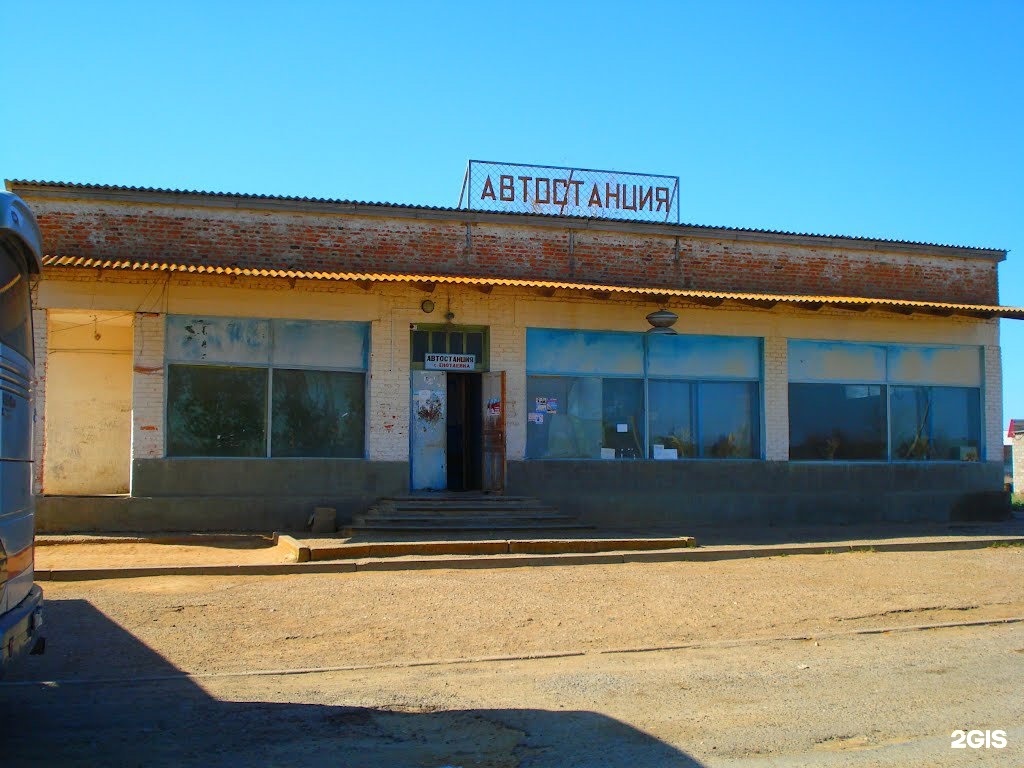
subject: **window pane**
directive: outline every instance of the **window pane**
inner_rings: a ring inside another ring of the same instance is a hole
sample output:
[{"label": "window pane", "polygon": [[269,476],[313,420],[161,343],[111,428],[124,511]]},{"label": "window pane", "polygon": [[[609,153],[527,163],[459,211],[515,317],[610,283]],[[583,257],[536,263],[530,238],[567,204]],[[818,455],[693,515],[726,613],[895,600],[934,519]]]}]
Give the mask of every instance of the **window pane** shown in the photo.
[{"label": "window pane", "polygon": [[883,386],[873,385],[814,384],[789,384],[790,440],[790,458],[796,460],[883,460],[887,459],[886,432],[886,407]]},{"label": "window pane", "polygon": [[234,367],[172,365],[168,367],[167,450],[169,456],[219,456],[223,457],[266,456],[267,370],[262,369]]},{"label": "window pane", "polygon": [[270,363],[270,321],[253,318],[234,318],[214,316],[197,317],[199,316],[167,315],[165,354],[167,359],[184,363],[204,361],[212,363],[250,365]]},{"label": "window pane", "polygon": [[464,346],[463,344],[464,334],[460,333],[452,333],[449,337],[449,352],[456,354],[462,354]]},{"label": "window pane", "polygon": [[355,370],[365,370],[367,366],[369,342],[369,327],[368,323],[288,319],[290,320],[271,320],[272,340],[271,364],[275,367],[301,366],[314,367],[345,368]]},{"label": "window pane", "polygon": [[701,382],[699,386],[699,402],[701,426],[701,456],[705,458],[753,458],[759,455],[760,449],[758,442],[760,424],[757,385],[752,382]]},{"label": "window pane", "polygon": [[601,380],[597,378],[589,379],[547,376],[530,376],[527,380],[527,458],[601,458],[602,428],[601,415],[602,407]]},{"label": "window pane", "polygon": [[761,345],[759,339],[747,337],[704,336],[684,334],[672,335],[652,335],[648,337],[648,373],[652,376],[674,376],[691,378],[740,379],[756,379],[760,376]]},{"label": "window pane", "polygon": [[930,443],[930,417],[932,406],[929,389],[925,387],[892,387],[890,391],[890,417],[893,460],[924,460],[932,458],[932,447]]},{"label": "window pane", "polygon": [[465,354],[471,354],[476,356],[477,367],[481,367],[485,364],[483,353],[483,334],[479,332],[475,332],[466,334]]},{"label": "window pane", "polygon": [[982,368],[980,348],[976,346],[944,347],[893,346],[888,347],[888,373],[889,381],[909,384],[947,384],[974,387],[980,386]]},{"label": "window pane", "polygon": [[428,352],[428,332],[424,331],[413,331],[412,336],[412,342],[411,363],[424,363],[426,353]]},{"label": "window pane", "polygon": [[527,333],[527,368],[528,372],[566,374],[605,374],[642,375],[644,366],[644,334],[591,331],[528,328]]},{"label": "window pane", "polygon": [[602,457],[609,458],[608,450],[615,450],[615,458],[639,459],[644,457],[643,381],[638,379],[604,378],[603,383],[602,414],[604,434]]},{"label": "window pane", "polygon": [[978,461],[980,456],[980,390],[972,388],[930,387],[893,387],[891,396],[892,442],[894,459],[909,460],[935,460]]},{"label": "window pane", "polygon": [[272,429],[271,446],[272,455],[276,457],[327,457],[360,458],[364,455],[365,394],[364,373],[276,369],[273,373]]},{"label": "window pane", "polygon": [[430,352],[435,353],[447,353],[447,348],[446,343],[447,335],[444,331],[433,331],[431,334],[431,341]]},{"label": "window pane", "polygon": [[29,289],[25,271],[20,264],[20,260],[0,246],[0,339],[7,345],[31,361],[34,357],[31,332],[30,319]]},{"label": "window pane", "polygon": [[875,382],[884,383],[886,376],[886,346],[860,343],[790,340],[788,344],[788,364],[790,381],[820,381],[839,382],[846,381]]},{"label": "window pane", "polygon": [[692,416],[692,386],[689,382],[669,381],[650,381],[649,386],[650,410],[649,419],[651,434],[650,457],[656,459],[691,458],[697,455]]},{"label": "window pane", "polygon": [[980,461],[981,432],[980,415],[980,390],[975,388],[933,387],[932,392],[932,438],[934,458],[943,460]]},{"label": "window pane", "polygon": [[643,384],[641,380],[543,376],[529,376],[528,384],[527,458],[639,458],[643,456]]}]

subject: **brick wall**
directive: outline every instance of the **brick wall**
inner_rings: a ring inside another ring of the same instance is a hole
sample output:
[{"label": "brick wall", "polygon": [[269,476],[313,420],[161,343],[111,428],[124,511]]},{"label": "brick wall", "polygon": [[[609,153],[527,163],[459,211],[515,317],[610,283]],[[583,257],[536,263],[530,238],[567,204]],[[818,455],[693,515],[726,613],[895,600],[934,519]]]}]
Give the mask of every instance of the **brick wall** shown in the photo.
[{"label": "brick wall", "polygon": [[1013,483],[1014,493],[1019,495],[1024,496],[1024,435],[1016,435],[1013,440],[1012,452],[1013,474]]},{"label": "brick wall", "polygon": [[996,343],[983,347],[984,399],[984,411],[983,436],[985,448],[984,461],[1003,463],[1003,438],[1004,430],[1002,418],[1002,374],[1000,348]]},{"label": "brick wall", "polygon": [[141,312],[135,314],[132,396],[132,439],[131,454],[133,459],[162,457],[164,453],[164,421],[163,417],[164,381],[164,355],[165,315],[153,312]]},{"label": "brick wall", "polygon": [[984,304],[998,304],[996,261],[987,258],[834,247],[742,242],[684,237],[629,233],[549,227],[393,217],[357,215],[340,208],[337,213],[306,213],[33,198],[30,192],[22,192],[37,214],[47,254],[54,255],[312,270],[470,275],[783,294],[810,294],[879,297]]},{"label": "brick wall", "polygon": [[780,336],[769,336],[764,338],[764,401],[763,408],[765,424],[765,456],[766,460],[785,461],[789,460],[789,424],[788,401],[789,388],[788,353],[788,339]]},{"label": "brick wall", "polygon": [[44,479],[45,429],[46,380],[48,352],[48,314],[46,309],[32,309],[33,325],[33,344],[35,357],[33,387],[33,472],[32,477],[33,493],[42,493]]}]

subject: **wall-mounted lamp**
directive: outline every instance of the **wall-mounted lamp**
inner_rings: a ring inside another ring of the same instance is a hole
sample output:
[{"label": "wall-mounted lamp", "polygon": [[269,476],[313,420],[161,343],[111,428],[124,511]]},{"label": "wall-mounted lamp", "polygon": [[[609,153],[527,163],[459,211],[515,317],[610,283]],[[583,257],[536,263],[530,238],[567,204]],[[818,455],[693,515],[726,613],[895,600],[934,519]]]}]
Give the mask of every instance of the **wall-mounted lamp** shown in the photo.
[{"label": "wall-mounted lamp", "polygon": [[425,299],[421,304],[421,309],[423,312],[428,314],[433,312],[435,308],[435,305],[433,301],[429,299]]},{"label": "wall-mounted lamp", "polygon": [[675,324],[678,319],[678,315],[668,310],[663,309],[652,312],[646,316],[647,321],[651,324],[652,328],[648,329],[647,333],[651,334],[674,335],[678,334],[671,326]]}]

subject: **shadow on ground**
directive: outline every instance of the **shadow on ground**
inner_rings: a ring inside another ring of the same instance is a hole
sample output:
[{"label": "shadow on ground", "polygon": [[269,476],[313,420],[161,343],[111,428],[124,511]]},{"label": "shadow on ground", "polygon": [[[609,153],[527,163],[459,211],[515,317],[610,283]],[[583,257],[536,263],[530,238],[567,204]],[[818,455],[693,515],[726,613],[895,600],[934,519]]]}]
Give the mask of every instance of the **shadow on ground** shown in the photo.
[{"label": "shadow on ground", "polygon": [[[333,766],[360,768],[463,768],[631,766],[698,768],[701,764],[684,753],[624,723],[595,712],[528,709],[439,709],[428,706],[383,707],[275,701],[223,701],[209,695],[201,686],[82,599],[48,602],[48,655],[22,661],[0,685],[0,736],[4,766]],[[258,690],[273,692],[278,677],[234,678],[250,698]],[[329,688],[318,688],[312,697],[332,699]]]}]

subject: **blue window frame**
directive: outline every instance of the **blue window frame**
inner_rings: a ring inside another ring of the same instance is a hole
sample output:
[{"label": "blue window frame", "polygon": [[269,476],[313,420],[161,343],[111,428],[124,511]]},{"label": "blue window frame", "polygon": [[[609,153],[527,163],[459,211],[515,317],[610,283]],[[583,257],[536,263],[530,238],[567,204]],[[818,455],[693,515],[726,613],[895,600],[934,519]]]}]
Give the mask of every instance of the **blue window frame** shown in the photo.
[{"label": "blue window frame", "polygon": [[982,447],[982,360],[979,346],[894,345],[840,342],[793,340],[789,341],[789,375],[790,459],[795,460],[830,461],[979,461]]},{"label": "blue window frame", "polygon": [[366,376],[369,353],[369,327],[368,323],[168,315],[165,349],[167,368],[166,448],[168,456],[211,456],[364,458],[365,446]]},{"label": "blue window frame", "polygon": [[756,338],[685,335],[669,335],[554,329],[527,329],[527,458],[640,459],[674,460],[698,458],[759,458],[761,454],[761,340]]}]

